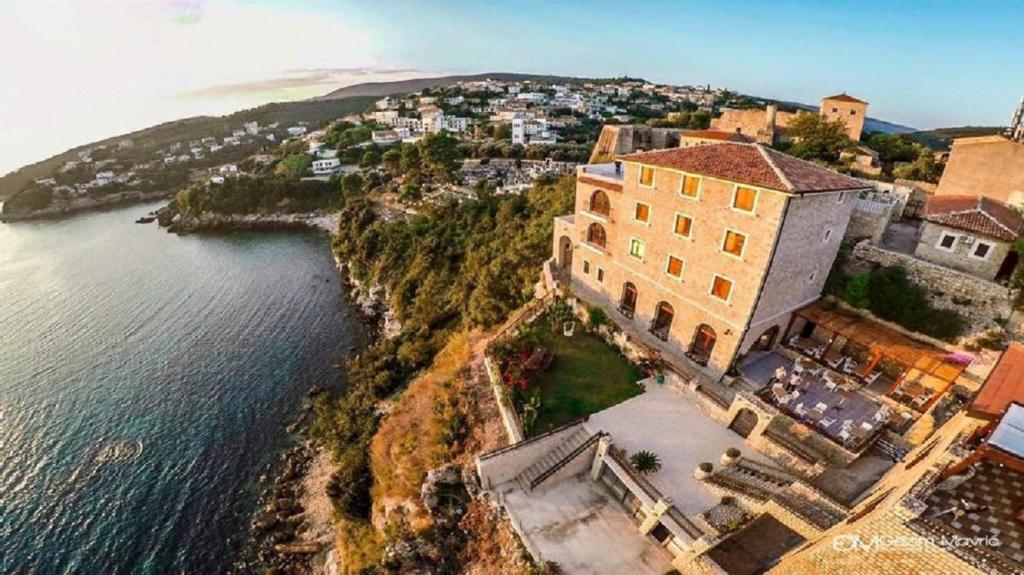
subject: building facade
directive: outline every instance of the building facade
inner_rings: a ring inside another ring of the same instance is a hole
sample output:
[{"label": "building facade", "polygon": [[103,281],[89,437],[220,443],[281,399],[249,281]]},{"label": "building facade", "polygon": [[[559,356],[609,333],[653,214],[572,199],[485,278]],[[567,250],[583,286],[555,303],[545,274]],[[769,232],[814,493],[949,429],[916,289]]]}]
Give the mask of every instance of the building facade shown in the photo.
[{"label": "building facade", "polygon": [[868,103],[857,98],[842,93],[837,95],[823,98],[821,102],[820,114],[830,120],[841,120],[847,125],[849,138],[855,142],[860,140],[865,120]]},{"label": "building facade", "polygon": [[948,160],[936,191],[936,195],[983,195],[1016,206],[1024,206],[1024,143],[1013,141],[1001,136],[984,136],[980,137],[962,138],[954,140]]},{"label": "building facade", "polygon": [[622,325],[651,334],[670,354],[685,355],[714,375],[724,374],[740,355],[755,345],[769,348],[788,323],[792,311],[818,299],[837,251],[858,192],[867,186],[861,182],[759,145],[725,143],[716,145],[673,149],[622,156],[617,164],[591,165],[578,168],[575,215],[556,219],[553,250],[559,268],[569,273],[572,290],[586,301],[602,307]]},{"label": "building facade", "polygon": [[923,223],[914,253],[918,258],[977,276],[983,279],[1000,281],[1009,279],[1018,263],[1018,256],[1012,249],[1013,244],[1019,236],[1024,224],[1019,214],[1013,209],[999,201],[984,197],[968,196],[933,196],[926,201],[923,216]]}]

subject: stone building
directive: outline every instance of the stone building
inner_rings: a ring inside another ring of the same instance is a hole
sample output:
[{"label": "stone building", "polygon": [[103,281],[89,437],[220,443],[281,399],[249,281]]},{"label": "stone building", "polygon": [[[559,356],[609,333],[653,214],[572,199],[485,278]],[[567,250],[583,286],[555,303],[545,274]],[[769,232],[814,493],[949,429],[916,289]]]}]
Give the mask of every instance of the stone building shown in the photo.
[{"label": "stone building", "polygon": [[840,119],[847,125],[849,138],[854,141],[859,141],[863,130],[868,103],[864,101],[848,95],[845,92],[837,95],[826,97],[821,100],[820,114],[830,120]]},{"label": "stone building", "polygon": [[710,375],[721,376],[750,346],[770,347],[794,311],[818,299],[835,258],[857,195],[867,184],[757,144],[720,144],[625,155],[617,163],[578,167],[575,214],[556,218],[553,251],[560,271],[568,275],[573,292],[586,301],[602,307],[623,326],[643,335],[672,357],[688,356],[690,363],[703,366]]},{"label": "stone building", "polygon": [[753,139],[738,133],[713,130],[686,130],[681,133],[680,138],[679,146],[684,148],[703,145],[716,144],[727,142],[752,143]]},{"label": "stone building", "polygon": [[924,260],[974,275],[983,279],[1000,281],[1010,278],[1017,264],[1018,254],[1010,248],[1024,228],[1024,221],[1018,213],[1004,203],[982,196],[933,196],[926,201],[923,216],[923,222],[914,255]]},{"label": "stone building", "polygon": [[646,151],[679,147],[681,139],[681,134],[688,131],[677,128],[656,128],[642,124],[604,125],[596,143],[589,162],[593,164],[613,161],[616,156],[641,151]]},{"label": "stone building", "polygon": [[969,138],[961,138],[954,140],[948,160],[936,191],[936,195],[983,195],[1014,206],[1024,206],[1024,143],[1012,141],[1002,136],[995,135]]}]

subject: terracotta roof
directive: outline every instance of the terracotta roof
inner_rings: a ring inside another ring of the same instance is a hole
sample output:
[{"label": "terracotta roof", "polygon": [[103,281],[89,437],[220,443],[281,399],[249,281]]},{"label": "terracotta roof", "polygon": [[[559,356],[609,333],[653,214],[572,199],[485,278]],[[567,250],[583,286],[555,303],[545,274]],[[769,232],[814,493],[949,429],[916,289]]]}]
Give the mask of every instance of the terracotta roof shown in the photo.
[{"label": "terracotta roof", "polygon": [[1018,344],[1011,344],[1004,352],[981,388],[971,405],[969,410],[995,416],[1000,416],[1014,402],[1024,403],[1024,345]]},{"label": "terracotta roof", "polygon": [[922,219],[952,228],[978,233],[1007,241],[1013,241],[1019,236],[1024,225],[1024,221],[1014,209],[999,201],[982,196],[948,195],[932,195],[926,201]]},{"label": "terracotta roof", "polygon": [[687,172],[755,186],[793,193],[800,193],[866,189],[866,185],[860,181],[804,160],[799,159],[759,144],[725,143],[716,145],[669,149],[625,155],[620,158],[625,161],[677,169]]},{"label": "terracotta roof", "polygon": [[743,142],[747,143],[752,142],[752,139],[742,134],[727,131],[713,130],[685,130],[681,132],[681,137],[689,137],[705,139],[710,139],[726,141]]},{"label": "terracotta roof", "polygon": [[868,104],[868,102],[856,98],[849,95],[844,92],[840,94],[823,98],[823,100],[830,100],[846,102],[851,103],[855,103]]}]

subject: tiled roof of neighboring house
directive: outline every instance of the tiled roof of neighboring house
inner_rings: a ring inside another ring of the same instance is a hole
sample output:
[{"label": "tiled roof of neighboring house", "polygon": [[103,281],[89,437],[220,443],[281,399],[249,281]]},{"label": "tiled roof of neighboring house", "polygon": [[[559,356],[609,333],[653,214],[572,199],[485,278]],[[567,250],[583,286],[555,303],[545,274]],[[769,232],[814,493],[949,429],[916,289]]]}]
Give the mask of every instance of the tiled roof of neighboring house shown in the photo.
[{"label": "tiled roof of neighboring house", "polygon": [[709,139],[738,142],[752,142],[752,139],[742,134],[727,131],[715,130],[685,130],[681,132],[681,137],[688,137],[705,139]]},{"label": "tiled roof of neighboring house", "polygon": [[1001,416],[1011,403],[1015,402],[1024,403],[1024,345],[1018,344],[1011,344],[1004,352],[981,388],[971,405],[969,410],[995,416]]},{"label": "tiled roof of neighboring house", "polygon": [[1019,236],[1024,226],[1024,221],[1014,209],[999,201],[982,196],[946,195],[933,195],[926,200],[923,219],[938,224],[953,228],[982,234],[1006,241],[1013,241]]},{"label": "tiled roof of neighboring house", "polygon": [[860,181],[804,160],[799,159],[759,144],[724,143],[716,145],[669,149],[625,155],[620,158],[625,161],[669,168],[744,184],[793,193],[802,193],[866,189],[866,185]]},{"label": "tiled roof of neighboring house", "polygon": [[823,100],[830,100],[846,102],[851,103],[855,103],[868,104],[868,102],[856,98],[849,95],[844,92],[840,94],[823,98]]}]

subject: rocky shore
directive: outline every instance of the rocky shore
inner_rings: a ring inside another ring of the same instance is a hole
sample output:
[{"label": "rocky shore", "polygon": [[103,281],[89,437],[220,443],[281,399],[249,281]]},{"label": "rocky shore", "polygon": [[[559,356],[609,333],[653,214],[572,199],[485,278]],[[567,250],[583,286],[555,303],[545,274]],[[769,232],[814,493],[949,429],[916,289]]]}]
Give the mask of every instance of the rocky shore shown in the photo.
[{"label": "rocky shore", "polygon": [[8,222],[57,218],[84,212],[99,210],[131,204],[152,202],[169,198],[174,196],[175,191],[159,191],[146,193],[134,191],[112,194],[95,199],[87,197],[76,199],[72,201],[55,204],[43,209],[25,213],[0,212],[0,222]]},{"label": "rocky shore", "polygon": [[321,213],[317,212],[293,214],[206,214],[196,217],[184,217],[179,214],[172,214],[164,209],[158,213],[158,222],[172,233],[189,233],[209,231],[269,230],[282,229],[315,229],[334,233],[338,230],[339,216],[335,213]]}]

